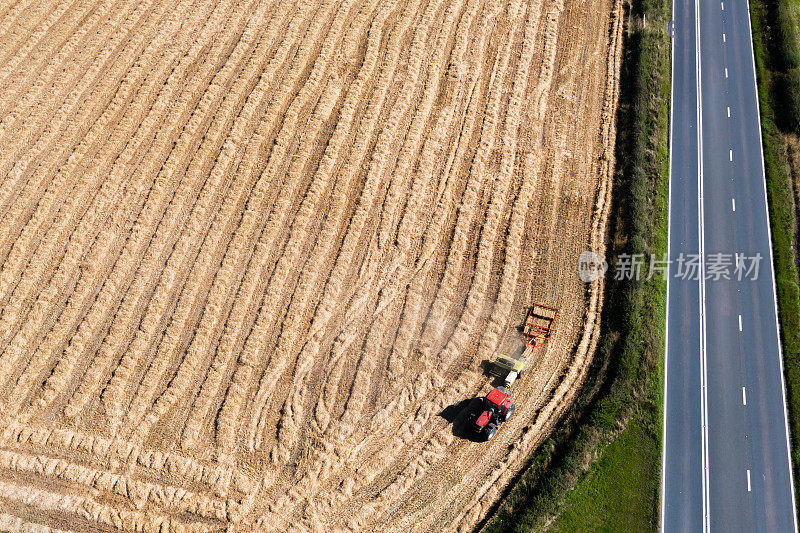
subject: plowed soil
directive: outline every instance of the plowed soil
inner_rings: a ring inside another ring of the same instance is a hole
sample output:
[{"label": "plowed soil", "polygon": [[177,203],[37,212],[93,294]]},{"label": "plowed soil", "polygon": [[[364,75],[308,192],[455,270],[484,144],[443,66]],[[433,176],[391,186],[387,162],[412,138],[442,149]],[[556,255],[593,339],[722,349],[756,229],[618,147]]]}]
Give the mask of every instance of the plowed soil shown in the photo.
[{"label": "plowed soil", "polygon": [[[0,9],[0,529],[103,531],[470,530],[481,521],[572,402],[596,346],[603,280],[584,285],[576,274],[577,254],[589,248],[602,254],[612,179],[614,127],[622,25],[619,0],[8,0]],[[561,308],[554,337],[531,358],[529,372],[515,386],[516,414],[488,444],[467,438],[463,422],[471,400],[491,389],[484,362],[518,348],[524,311],[535,300]]]}]

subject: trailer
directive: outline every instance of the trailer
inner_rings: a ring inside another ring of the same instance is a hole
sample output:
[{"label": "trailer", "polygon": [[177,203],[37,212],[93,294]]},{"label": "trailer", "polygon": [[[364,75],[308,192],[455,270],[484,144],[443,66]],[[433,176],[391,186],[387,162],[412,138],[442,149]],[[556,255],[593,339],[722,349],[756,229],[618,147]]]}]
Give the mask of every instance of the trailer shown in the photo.
[{"label": "trailer", "polygon": [[522,376],[526,367],[527,359],[534,349],[547,343],[552,333],[558,314],[558,309],[548,305],[535,303],[528,309],[523,325],[522,334],[525,340],[525,347],[512,355],[498,354],[490,368],[490,373],[503,378],[507,387],[511,387],[517,379]]},{"label": "trailer", "polygon": [[543,345],[547,343],[551,335],[559,312],[557,308],[543,304],[535,303],[529,309],[524,322],[522,334],[526,339],[528,346],[532,349]]}]

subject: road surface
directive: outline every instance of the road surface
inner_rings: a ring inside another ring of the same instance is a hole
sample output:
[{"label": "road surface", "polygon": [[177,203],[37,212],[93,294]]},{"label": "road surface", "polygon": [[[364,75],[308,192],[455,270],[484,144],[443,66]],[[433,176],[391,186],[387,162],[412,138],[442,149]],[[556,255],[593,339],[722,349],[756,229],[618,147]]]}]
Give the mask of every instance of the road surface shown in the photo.
[{"label": "road surface", "polygon": [[[664,441],[662,484],[662,530],[677,531],[797,531],[790,463],[782,363],[779,345],[758,105],[747,0],[724,1],[674,0],[673,77],[670,178],[670,278],[668,282]],[[697,276],[689,268],[692,256],[700,258]],[[736,253],[741,254],[737,271]]]}]

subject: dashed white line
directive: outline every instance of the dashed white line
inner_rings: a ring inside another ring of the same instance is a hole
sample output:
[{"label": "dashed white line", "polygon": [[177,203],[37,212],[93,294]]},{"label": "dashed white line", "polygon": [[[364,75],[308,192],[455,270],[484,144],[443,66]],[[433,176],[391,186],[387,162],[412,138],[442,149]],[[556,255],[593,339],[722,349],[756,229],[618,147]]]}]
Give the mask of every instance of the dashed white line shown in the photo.
[{"label": "dashed white line", "polygon": [[727,106],[727,116],[729,119],[731,115],[730,108],[731,107]]},{"label": "dashed white line", "polygon": [[751,492],[751,478],[750,471],[751,470],[747,469],[747,491],[750,492]]},{"label": "dashed white line", "polygon": [[742,390],[742,397],[743,405],[745,406],[747,405],[746,400],[746,389],[743,385]]},{"label": "dashed white line", "polygon": [[724,70],[725,74],[725,78],[728,78],[728,71],[727,66]]},{"label": "dashed white line", "polygon": [[726,43],[726,35],[724,32],[723,35],[722,33],[723,43]]},{"label": "dashed white line", "polygon": [[729,151],[729,160],[732,162],[733,161],[732,150],[731,148]]},{"label": "dashed white line", "polygon": [[732,211],[735,212],[736,210],[735,198],[733,198],[731,199],[732,205]]},{"label": "dashed white line", "polygon": [[721,2],[721,10],[724,11],[724,2]]},{"label": "dashed white line", "polygon": [[742,328],[742,317],[740,313],[738,316],[738,323],[740,333],[743,329]]},{"label": "dashed white line", "polygon": [[[774,274],[774,260],[772,247],[768,245],[769,254],[770,276],[772,283],[772,295],[775,320],[774,322],[778,349],[776,355],[779,361],[781,384],[781,397],[783,404],[787,459],[789,482],[789,487],[794,487],[794,476],[792,466],[792,454],[786,397],[786,381],[783,370],[784,367],[779,325],[776,282]],[[752,23],[749,9],[747,9],[748,30],[746,34],[749,46],[753,76],[753,93],[756,109],[756,116],[760,116],[760,105],[758,95],[757,77],[752,32]],[[760,125],[756,128],[760,137],[758,144],[761,163],[761,170],[760,179],[765,199],[767,196],[764,155],[762,144],[763,140],[763,134]],[[798,522],[796,496],[794,490],[788,490],[791,497],[791,503],[793,530],[798,532]],[[765,200],[763,204],[766,212],[768,243],[772,238],[769,221],[770,217],[768,204]]]}]

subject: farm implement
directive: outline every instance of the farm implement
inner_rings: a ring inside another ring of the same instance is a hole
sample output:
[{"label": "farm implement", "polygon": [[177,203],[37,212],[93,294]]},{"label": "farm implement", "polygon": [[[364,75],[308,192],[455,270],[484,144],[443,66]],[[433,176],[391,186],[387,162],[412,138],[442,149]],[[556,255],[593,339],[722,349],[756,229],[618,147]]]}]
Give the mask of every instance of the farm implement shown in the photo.
[{"label": "farm implement", "polygon": [[526,340],[527,345],[531,350],[547,343],[552,333],[553,327],[558,315],[558,309],[544,304],[534,304],[528,311],[524,324],[522,333]]},{"label": "farm implement", "polygon": [[550,339],[558,313],[558,308],[536,303],[528,309],[523,325],[522,334],[525,340],[525,347],[514,355],[498,354],[490,367],[490,373],[504,379],[504,386],[495,387],[482,401],[479,408],[472,411],[469,416],[469,426],[473,432],[488,441],[493,437],[501,423],[507,421],[517,407],[511,398],[511,388],[518,378],[522,377],[525,371],[527,359],[530,354],[535,348],[545,345]]},{"label": "farm implement", "polygon": [[536,348],[545,345],[550,339],[558,313],[558,309],[544,304],[535,303],[527,311],[523,325],[522,334],[525,340],[525,349],[513,355],[499,354],[493,362],[490,371],[494,375],[504,377],[506,386],[510,387],[524,372],[528,355]]}]

